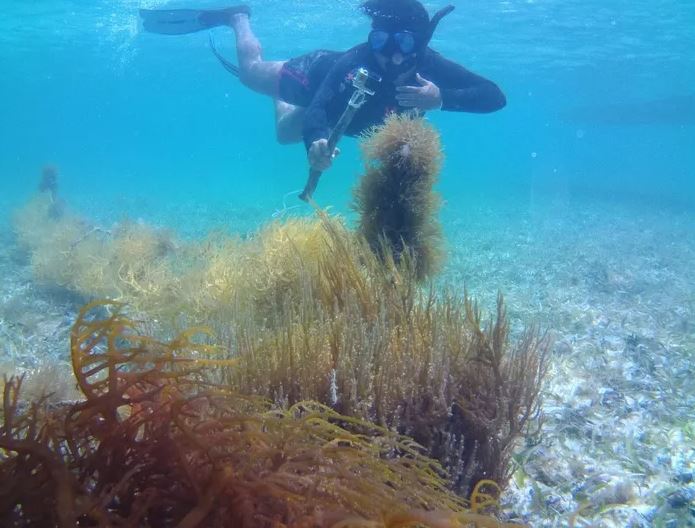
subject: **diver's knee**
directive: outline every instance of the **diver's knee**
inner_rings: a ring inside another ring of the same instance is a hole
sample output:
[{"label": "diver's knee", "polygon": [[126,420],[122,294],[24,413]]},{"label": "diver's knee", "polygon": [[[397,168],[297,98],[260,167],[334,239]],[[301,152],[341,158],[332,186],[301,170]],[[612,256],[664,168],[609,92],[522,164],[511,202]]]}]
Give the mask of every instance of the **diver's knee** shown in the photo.
[{"label": "diver's knee", "polygon": [[283,145],[287,145],[292,144],[297,142],[296,137],[292,134],[286,128],[280,127],[276,127],[276,139],[279,144]]},{"label": "diver's knee", "polygon": [[279,144],[284,145],[292,144],[300,142],[302,139],[302,134],[300,129],[290,120],[285,119],[278,122],[276,126],[276,139]]},{"label": "diver's knee", "polygon": [[238,76],[241,83],[245,86],[250,89],[255,90],[256,85],[258,84],[257,75],[252,67],[250,67],[247,65],[240,65],[239,72]]},{"label": "diver's knee", "polygon": [[239,66],[239,78],[242,84],[253,91],[264,93],[268,92],[267,86],[268,82],[269,74],[266,64],[262,61],[253,61],[251,62],[241,62]]}]

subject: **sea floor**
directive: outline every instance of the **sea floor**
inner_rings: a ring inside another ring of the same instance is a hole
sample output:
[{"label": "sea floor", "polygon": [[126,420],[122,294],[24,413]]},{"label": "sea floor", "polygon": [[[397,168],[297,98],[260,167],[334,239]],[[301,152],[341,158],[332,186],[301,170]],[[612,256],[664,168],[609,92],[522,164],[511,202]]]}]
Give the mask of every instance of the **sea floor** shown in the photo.
[{"label": "sea floor", "polygon": [[[617,527],[695,527],[695,232],[695,212],[679,209],[659,208],[643,203],[623,204],[609,200],[525,196],[512,199],[469,199],[445,204],[443,215],[449,255],[440,283],[451,287],[466,288],[487,313],[494,309],[498,292],[503,292],[514,334],[533,323],[554,336],[552,367],[544,392],[542,431],[520,446],[514,459],[516,470],[503,500],[509,516],[535,527],[567,526],[576,515],[576,526]],[[67,368],[69,329],[83,300],[60,290],[34,284],[26,257],[16,247],[8,217],[0,221],[0,373],[29,369],[43,373]],[[160,209],[143,220],[194,236],[219,228],[245,233],[273,217],[275,210],[259,205],[243,208],[186,202]],[[130,201],[114,204],[111,212],[100,210],[101,219],[143,206]],[[45,385],[58,376],[42,375],[42,385],[69,396],[74,387]],[[77,200],[87,217],[96,212]]]},{"label": "sea floor", "polygon": [[453,284],[466,284],[471,294],[490,310],[498,290],[504,293],[511,319],[518,328],[536,320],[555,337],[551,374],[545,389],[542,433],[516,454],[517,470],[505,498],[511,509],[535,527],[565,526],[577,511],[577,526],[624,527],[695,526],[695,265],[695,215],[692,211],[655,209],[647,205],[590,200],[550,200],[540,199],[480,205],[448,212],[450,258],[444,279]]}]

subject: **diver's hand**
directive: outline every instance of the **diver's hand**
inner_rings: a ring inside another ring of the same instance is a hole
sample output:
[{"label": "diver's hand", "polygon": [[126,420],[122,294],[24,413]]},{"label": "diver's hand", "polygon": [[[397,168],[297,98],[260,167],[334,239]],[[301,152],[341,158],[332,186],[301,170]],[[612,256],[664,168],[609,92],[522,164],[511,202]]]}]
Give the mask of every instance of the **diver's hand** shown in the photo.
[{"label": "diver's hand", "polygon": [[329,153],[328,140],[324,138],[314,141],[311,145],[308,152],[308,158],[311,168],[322,172],[328,169],[331,165],[334,158],[341,153],[338,147],[334,149],[333,153]]},{"label": "diver's hand", "polygon": [[435,109],[440,109],[442,105],[442,99],[441,92],[438,86],[417,74],[415,75],[419,86],[400,86],[396,87],[397,92],[396,99],[401,106],[406,107],[417,108],[424,111]]}]

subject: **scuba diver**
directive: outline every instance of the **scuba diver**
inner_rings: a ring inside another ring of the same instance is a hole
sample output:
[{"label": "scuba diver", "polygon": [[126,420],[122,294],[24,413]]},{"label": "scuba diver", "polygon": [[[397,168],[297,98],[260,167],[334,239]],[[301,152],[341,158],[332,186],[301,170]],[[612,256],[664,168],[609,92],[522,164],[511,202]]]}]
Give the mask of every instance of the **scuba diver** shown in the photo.
[{"label": "scuba diver", "polygon": [[451,5],[438,12],[430,19],[428,12],[418,0],[367,0],[361,6],[361,11],[371,18],[372,24],[367,41],[343,52],[319,50],[285,61],[263,61],[261,46],[250,25],[250,9],[243,5],[214,10],[177,9],[173,10],[140,10],[144,29],[151,32],[165,34],[182,34],[228,25],[235,32],[238,67],[219,54],[211,37],[211,48],[224,67],[239,78],[244,85],[256,92],[270,96],[275,100],[277,140],[283,144],[305,141],[310,167],[317,171],[326,170],[340,151],[328,140],[358,87],[354,81],[357,72],[366,72],[374,87],[365,89],[368,95],[344,125],[344,134],[356,136],[372,126],[381,124],[390,112],[442,110],[481,113],[495,112],[506,105],[505,96],[494,83],[443,57],[428,46],[439,21],[455,8]]}]

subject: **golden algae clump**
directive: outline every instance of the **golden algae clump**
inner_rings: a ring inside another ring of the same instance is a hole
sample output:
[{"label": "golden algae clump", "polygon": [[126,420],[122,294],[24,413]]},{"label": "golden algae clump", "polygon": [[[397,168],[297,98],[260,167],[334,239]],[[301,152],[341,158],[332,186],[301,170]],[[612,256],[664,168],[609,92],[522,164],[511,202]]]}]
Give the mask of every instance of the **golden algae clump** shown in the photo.
[{"label": "golden algae clump", "polygon": [[[126,302],[135,308],[153,316],[174,320],[182,313],[194,322],[231,317],[239,307],[259,318],[272,317],[279,303],[299,299],[307,276],[317,277],[317,263],[322,252],[328,251],[323,221],[295,219],[266,225],[247,241],[219,234],[202,241],[177,243],[168,232],[140,224],[124,223],[110,230],[93,226],[67,211],[57,219],[51,217],[52,197],[42,191],[15,214],[14,229],[20,246],[28,253],[34,278],[40,282],[65,288],[88,298],[110,298]],[[340,220],[326,218],[327,223]]]},{"label": "golden algae clump", "polygon": [[113,282],[113,286],[118,292],[117,299],[132,300],[141,309],[147,311],[148,307],[155,308],[174,301],[178,292],[177,278],[172,268],[172,261],[177,246],[168,232],[137,224],[125,224],[118,227],[112,234],[108,245],[109,261],[106,271]]},{"label": "golden algae clump", "polygon": [[70,336],[73,370],[84,397],[78,402],[61,406],[47,406],[43,400],[22,401],[22,379],[13,378],[4,386],[0,430],[0,474],[7,485],[1,487],[0,523],[10,526],[90,526],[287,528],[342,527],[513,527],[480,513],[492,500],[476,488],[470,504],[448,491],[440,465],[424,456],[412,441],[362,420],[341,415],[319,403],[302,402],[282,411],[267,401],[205,382],[207,369],[231,362],[214,358],[218,348],[206,343],[206,331],[192,329],[165,343],[139,333],[137,325],[122,314],[119,304],[94,302],[82,310]]},{"label": "golden algae clump", "polygon": [[443,259],[442,234],[437,215],[441,199],[432,189],[438,178],[442,158],[439,134],[420,117],[408,114],[391,114],[383,125],[372,129],[361,144],[367,170],[354,192],[354,208],[359,214],[358,232],[365,237],[375,251],[381,254],[387,247],[397,260],[406,251],[413,260],[418,278],[422,279],[438,271]]},{"label": "golden algae clump", "polygon": [[76,272],[70,250],[73,242],[80,239],[87,230],[86,224],[80,219],[71,215],[63,215],[59,218],[54,218],[52,213],[54,200],[49,192],[41,192],[34,197],[20,210],[14,214],[14,227],[20,247],[28,253],[35,278],[48,283],[68,288],[72,286],[71,282]]},{"label": "golden algae clump", "polygon": [[300,299],[302,292],[303,278],[307,276],[315,277],[319,274],[317,264],[327,250],[325,229],[320,221],[305,219],[289,219],[283,223],[275,222],[263,228],[247,247],[243,260],[243,267],[245,271],[246,286],[253,290],[252,296],[256,307],[264,315],[276,313],[278,303]]},{"label": "golden algae clump", "polygon": [[91,225],[65,209],[58,218],[52,213],[54,199],[49,192],[40,192],[14,215],[14,229],[20,246],[28,253],[33,274],[36,280],[43,283],[62,287],[87,297],[106,297],[127,300],[144,309],[166,304],[176,292],[176,285],[170,261],[175,245],[168,232],[137,224],[122,224],[111,231]]},{"label": "golden algae clump", "polygon": [[320,221],[306,219],[290,219],[285,222],[274,222],[265,226],[250,238],[243,240],[220,234],[200,243],[191,243],[180,249],[177,267],[181,294],[180,308],[194,316],[194,320],[206,321],[212,318],[222,324],[241,317],[251,317],[259,321],[273,319],[278,309],[278,303],[290,303],[298,301],[307,282],[314,282],[318,272],[317,262],[321,254],[327,251],[325,228]]},{"label": "golden algae clump", "polygon": [[173,248],[167,238],[142,226],[125,226],[107,234],[83,227],[57,245],[50,238],[36,244],[33,255],[60,253],[57,260],[45,259],[59,270],[57,283],[93,298],[102,293],[113,295],[159,322],[160,329],[169,334],[188,324],[210,325],[227,345],[226,354],[238,363],[216,377],[241,394],[263,396],[286,408],[306,399],[316,400],[340,412],[413,437],[450,470],[456,489],[468,494],[477,480],[490,477],[505,485],[510,451],[538,411],[538,392],[546,367],[548,341],[531,328],[518,342],[510,344],[502,299],[495,319],[485,328],[471,300],[455,292],[441,292],[419,286],[419,275],[407,250],[396,260],[382,239],[385,250],[376,255],[367,241],[351,232],[340,219],[319,212],[319,219],[270,224],[248,240],[232,239],[223,235]]},{"label": "golden algae clump", "polygon": [[[243,283],[243,271],[241,266],[242,240],[220,233],[214,233],[201,242],[183,245],[177,252],[175,269],[177,273],[180,290],[178,301],[173,303],[172,309],[183,311],[194,321],[226,319],[239,303],[240,296],[239,285]],[[221,310],[221,306],[227,306],[227,311]]]},{"label": "golden algae clump", "polygon": [[53,202],[51,195],[47,192],[40,192],[34,196],[20,209],[13,214],[13,224],[17,239],[21,246],[26,251],[31,252],[43,245],[56,228],[54,223],[49,222],[50,212]]}]

